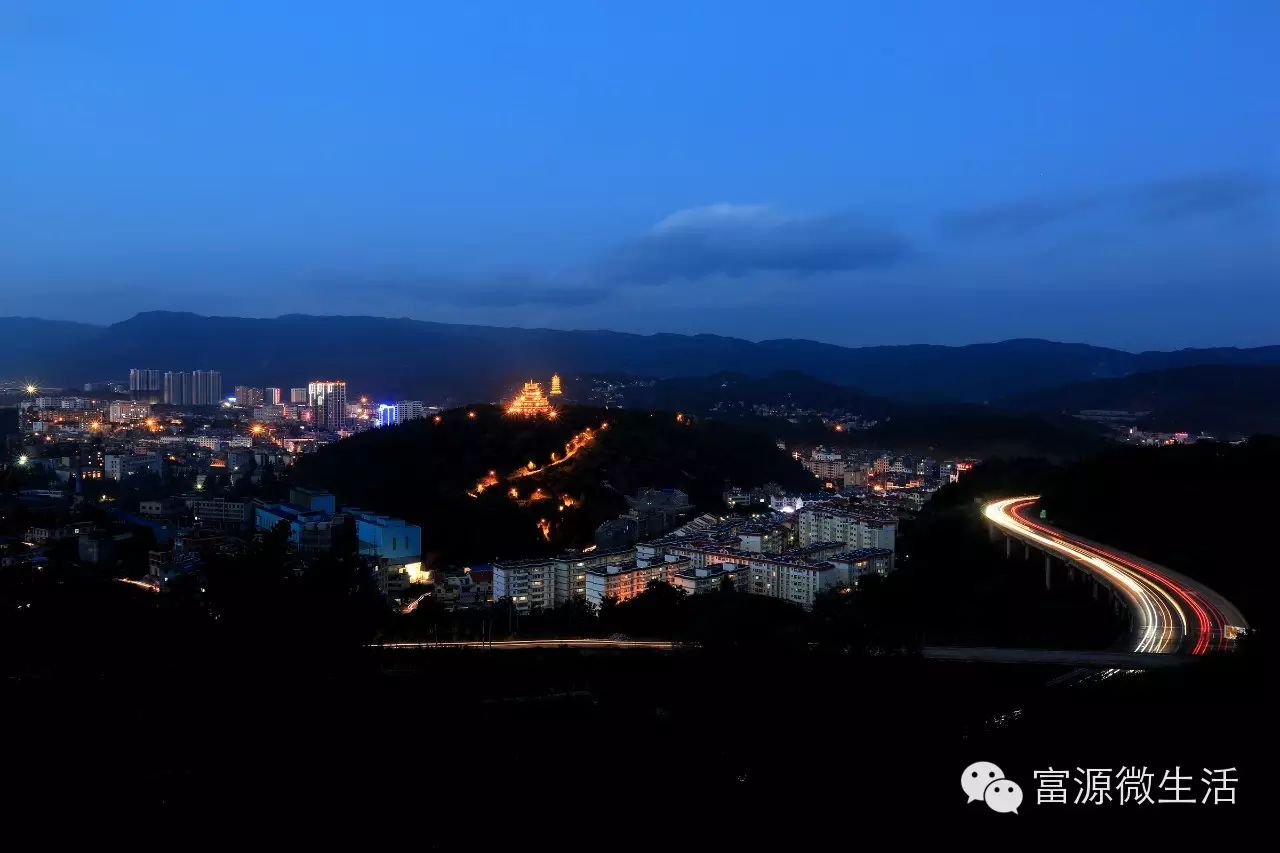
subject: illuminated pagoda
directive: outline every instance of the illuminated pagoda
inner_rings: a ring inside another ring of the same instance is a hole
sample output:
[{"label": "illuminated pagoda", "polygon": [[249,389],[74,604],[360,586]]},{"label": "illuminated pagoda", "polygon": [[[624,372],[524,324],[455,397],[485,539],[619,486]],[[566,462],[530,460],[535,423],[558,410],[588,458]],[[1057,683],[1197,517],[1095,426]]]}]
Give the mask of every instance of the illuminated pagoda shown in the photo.
[{"label": "illuminated pagoda", "polygon": [[529,417],[536,417],[540,416],[555,417],[555,412],[548,398],[543,392],[541,383],[530,380],[524,383],[521,393],[506,407],[507,414]]},{"label": "illuminated pagoda", "polygon": [[552,375],[550,387],[549,396],[553,397],[562,396],[561,379],[558,373]]}]

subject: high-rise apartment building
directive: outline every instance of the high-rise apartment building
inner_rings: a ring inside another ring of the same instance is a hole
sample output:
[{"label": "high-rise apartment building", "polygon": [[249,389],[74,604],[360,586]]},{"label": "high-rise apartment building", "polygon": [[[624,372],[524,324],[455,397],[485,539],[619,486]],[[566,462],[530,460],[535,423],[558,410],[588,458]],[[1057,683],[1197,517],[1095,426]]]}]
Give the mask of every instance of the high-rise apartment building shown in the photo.
[{"label": "high-rise apartment building", "polygon": [[422,401],[410,400],[397,401],[395,405],[397,423],[403,423],[409,420],[424,418],[427,414]]},{"label": "high-rise apartment building", "polygon": [[172,405],[192,405],[194,389],[191,375],[183,372],[166,372],[163,379],[163,402]]},{"label": "high-rise apartment building", "polygon": [[263,389],[263,396],[262,405],[277,406],[282,404],[282,389],[277,387],[267,387]]},{"label": "high-rise apartment building", "polygon": [[214,370],[197,370],[192,373],[193,387],[193,405],[216,405],[220,403],[222,394],[221,385],[221,372]]},{"label": "high-rise apartment building", "polygon": [[304,387],[296,387],[290,389],[290,397],[289,402],[292,404],[307,404],[309,399],[308,394],[308,389]]},{"label": "high-rise apartment building", "polygon": [[131,392],[141,391],[145,392],[162,390],[162,374],[160,370],[135,368],[129,371],[129,388]]},{"label": "high-rise apartment building", "polygon": [[307,390],[308,396],[307,402],[313,413],[313,423],[318,427],[329,430],[338,430],[347,426],[346,382],[339,380],[319,380],[309,383]]},{"label": "high-rise apartment building", "polygon": [[129,389],[131,397],[137,400],[149,402],[158,402],[162,399],[163,391],[163,373],[159,370],[134,368],[129,371]]},{"label": "high-rise apartment building", "polygon": [[237,404],[243,406],[259,406],[263,405],[264,399],[263,389],[247,386],[234,386],[234,394]]}]

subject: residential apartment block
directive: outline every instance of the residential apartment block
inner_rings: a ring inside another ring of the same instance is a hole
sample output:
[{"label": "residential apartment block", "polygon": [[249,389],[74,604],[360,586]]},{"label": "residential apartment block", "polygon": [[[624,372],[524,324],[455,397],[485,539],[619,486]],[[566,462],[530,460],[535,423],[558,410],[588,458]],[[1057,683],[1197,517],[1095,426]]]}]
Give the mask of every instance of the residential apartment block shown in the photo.
[{"label": "residential apartment block", "polygon": [[842,542],[851,549],[864,548],[883,548],[891,551],[895,549],[897,522],[893,516],[857,510],[835,502],[809,502],[796,512],[798,539],[800,546],[821,542]]}]

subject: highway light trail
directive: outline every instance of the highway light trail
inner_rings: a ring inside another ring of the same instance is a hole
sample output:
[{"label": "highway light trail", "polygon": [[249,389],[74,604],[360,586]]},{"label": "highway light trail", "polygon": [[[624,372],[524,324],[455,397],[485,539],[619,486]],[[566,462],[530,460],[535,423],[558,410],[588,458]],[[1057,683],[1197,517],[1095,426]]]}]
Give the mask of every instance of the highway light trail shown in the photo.
[{"label": "highway light trail", "polygon": [[159,592],[159,585],[153,581],[141,580],[119,577],[121,578],[114,578],[115,582],[131,586],[151,592]]},{"label": "highway light trail", "polygon": [[1027,518],[1024,513],[1037,500],[1037,496],[1021,496],[987,503],[983,509],[984,517],[1006,533],[1092,573],[1113,588],[1126,602],[1134,615],[1134,653],[1186,653],[1197,655],[1228,648],[1235,636],[1248,628],[1239,611],[1207,587],[1171,571],[1132,558],[1105,547]]},{"label": "highway light trail", "polygon": [[[1216,633],[1221,649],[1226,647],[1225,630],[1225,620],[1219,618],[1215,626],[1193,590],[1167,576],[1110,551],[1080,540],[1075,544],[1101,559],[1124,566],[1140,580],[1167,600],[1178,610],[1184,637],[1188,632],[1187,618],[1175,598],[1182,602],[1194,613],[1196,622],[1191,654],[1205,654],[1209,649],[1211,640]],[[1063,533],[1027,519],[1024,513],[1032,502],[1026,502],[1014,508],[1011,513],[1022,523],[1048,535],[1063,538]]]}]

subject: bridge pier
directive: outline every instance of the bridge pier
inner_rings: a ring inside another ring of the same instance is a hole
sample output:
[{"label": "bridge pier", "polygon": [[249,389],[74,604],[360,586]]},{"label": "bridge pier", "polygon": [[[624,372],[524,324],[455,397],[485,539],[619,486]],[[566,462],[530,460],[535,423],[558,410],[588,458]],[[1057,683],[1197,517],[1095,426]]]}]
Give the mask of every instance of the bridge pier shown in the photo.
[{"label": "bridge pier", "polygon": [[1012,537],[1006,536],[1005,540],[1006,548],[1006,559],[1010,558],[1011,552]]},{"label": "bridge pier", "polygon": [[1024,543],[1024,561],[1029,559],[1030,555],[1030,548],[1029,543]]},{"label": "bridge pier", "polygon": [[1046,592],[1051,589],[1051,560],[1050,555],[1046,552],[1044,556],[1044,580]]}]

